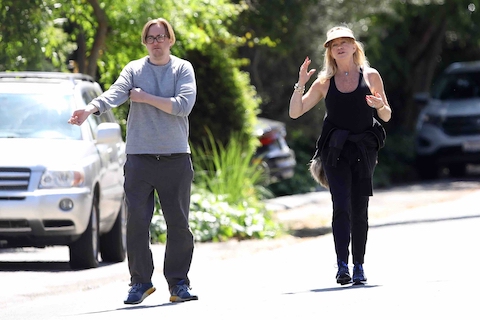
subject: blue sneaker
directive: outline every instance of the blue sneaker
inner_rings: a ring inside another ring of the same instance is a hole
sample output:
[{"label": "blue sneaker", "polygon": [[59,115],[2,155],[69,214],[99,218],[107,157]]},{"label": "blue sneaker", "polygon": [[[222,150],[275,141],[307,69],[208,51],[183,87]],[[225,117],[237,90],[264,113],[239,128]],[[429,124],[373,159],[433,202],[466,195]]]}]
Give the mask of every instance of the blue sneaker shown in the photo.
[{"label": "blue sneaker", "polygon": [[179,283],[172,288],[170,290],[171,295],[170,300],[172,302],[182,302],[194,300],[198,300],[198,296],[194,295],[193,295],[189,292],[190,288],[185,282],[185,280],[181,280]]},{"label": "blue sneaker", "polygon": [[367,280],[363,269],[363,265],[358,263],[356,263],[355,265],[354,263],[353,274],[353,280],[354,284],[362,284],[366,282]]},{"label": "blue sneaker", "polygon": [[349,269],[347,263],[343,261],[338,261],[338,270],[336,276],[336,280],[338,284],[344,285],[349,284],[351,281],[351,277],[349,273]]},{"label": "blue sneaker", "polygon": [[142,302],[142,301],[156,290],[152,283],[136,283],[131,286],[131,287],[128,292],[128,296],[127,297],[124,301],[125,304],[138,304]]}]

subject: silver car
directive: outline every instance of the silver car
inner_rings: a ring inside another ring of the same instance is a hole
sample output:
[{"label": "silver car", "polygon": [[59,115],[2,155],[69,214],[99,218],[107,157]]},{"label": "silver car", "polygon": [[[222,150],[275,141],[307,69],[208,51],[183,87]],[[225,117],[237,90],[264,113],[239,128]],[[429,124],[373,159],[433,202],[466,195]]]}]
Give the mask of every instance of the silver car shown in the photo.
[{"label": "silver car", "polygon": [[42,247],[54,245],[65,245],[69,247],[71,268],[77,269],[98,267],[100,259],[105,262],[119,262],[124,260],[126,255],[126,232],[125,227],[126,211],[123,186],[123,165],[125,161],[125,146],[119,125],[111,112],[91,117],[81,126],[73,126],[67,123],[73,111],[78,108],[82,108],[102,92],[100,86],[89,76],[79,74],[63,73],[13,72],[0,74],[0,247]]},{"label": "silver car", "polygon": [[288,145],[285,139],[287,133],[286,131],[285,124],[282,122],[266,118],[258,117],[258,123],[254,131],[260,142],[260,146],[258,147],[254,156],[253,162],[262,166],[266,173],[266,185],[288,179],[293,178],[296,164],[296,158],[295,153]]},{"label": "silver car", "polygon": [[467,164],[480,164],[480,61],[475,62],[460,62],[450,65],[443,73],[434,85],[431,97],[424,97],[423,101],[417,95],[417,101],[425,103],[425,107],[421,110],[417,123],[415,141],[416,166],[419,177],[429,179],[437,177],[442,168],[448,168],[451,176],[461,176],[465,174]]}]

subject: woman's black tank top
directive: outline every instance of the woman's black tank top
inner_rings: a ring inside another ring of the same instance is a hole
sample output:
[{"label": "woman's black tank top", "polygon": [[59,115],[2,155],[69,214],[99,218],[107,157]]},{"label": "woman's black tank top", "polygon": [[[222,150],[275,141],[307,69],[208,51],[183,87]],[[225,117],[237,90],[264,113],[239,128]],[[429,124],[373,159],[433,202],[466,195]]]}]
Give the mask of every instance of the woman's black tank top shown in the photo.
[{"label": "woman's black tank top", "polygon": [[338,90],[336,86],[334,77],[331,78],[329,87],[325,101],[327,112],[326,119],[339,129],[347,130],[355,134],[361,133],[373,126],[373,108],[368,105],[366,101],[366,95],[371,95],[371,92],[364,79],[363,72],[360,72],[358,87],[353,91],[348,93],[343,93]]}]

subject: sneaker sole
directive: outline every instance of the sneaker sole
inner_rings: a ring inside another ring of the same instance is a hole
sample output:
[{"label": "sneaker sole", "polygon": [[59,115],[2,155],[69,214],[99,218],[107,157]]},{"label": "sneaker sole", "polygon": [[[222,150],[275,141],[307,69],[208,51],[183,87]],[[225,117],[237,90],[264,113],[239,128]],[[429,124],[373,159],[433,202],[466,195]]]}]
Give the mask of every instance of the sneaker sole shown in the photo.
[{"label": "sneaker sole", "polygon": [[348,278],[338,278],[337,281],[338,284],[345,285],[351,283],[351,279],[352,280],[349,276]]},{"label": "sneaker sole", "polygon": [[366,283],[367,281],[367,279],[360,280],[358,279],[354,279],[353,282],[354,285],[361,285]]},{"label": "sneaker sole", "polygon": [[178,296],[171,296],[170,298],[170,302],[185,302],[194,300],[198,300],[198,297],[196,296],[192,296],[188,298],[182,298]]},{"label": "sneaker sole", "polygon": [[142,296],[140,300],[134,301],[124,301],[124,304],[139,304],[144,301],[143,300],[156,291],[156,289],[157,288],[153,287],[145,291],[145,292]]}]

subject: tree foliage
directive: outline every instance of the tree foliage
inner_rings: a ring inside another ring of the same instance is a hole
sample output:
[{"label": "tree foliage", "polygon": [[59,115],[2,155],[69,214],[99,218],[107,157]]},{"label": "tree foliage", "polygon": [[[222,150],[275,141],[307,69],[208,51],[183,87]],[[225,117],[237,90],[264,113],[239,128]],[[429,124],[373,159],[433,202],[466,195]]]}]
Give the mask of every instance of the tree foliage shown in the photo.
[{"label": "tree foliage", "polygon": [[58,22],[53,17],[50,9],[47,3],[42,0],[27,0],[23,1],[11,0],[0,0],[0,70],[53,70],[57,67],[61,67],[61,64],[64,60],[65,54],[65,50],[57,50],[58,43],[66,41],[66,36],[53,26]]}]

